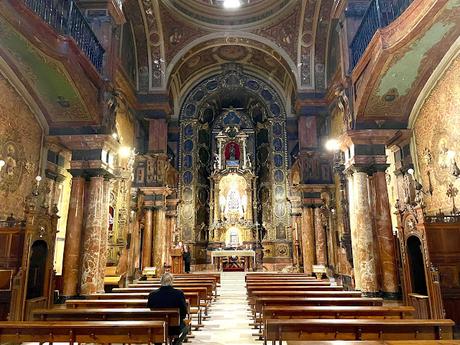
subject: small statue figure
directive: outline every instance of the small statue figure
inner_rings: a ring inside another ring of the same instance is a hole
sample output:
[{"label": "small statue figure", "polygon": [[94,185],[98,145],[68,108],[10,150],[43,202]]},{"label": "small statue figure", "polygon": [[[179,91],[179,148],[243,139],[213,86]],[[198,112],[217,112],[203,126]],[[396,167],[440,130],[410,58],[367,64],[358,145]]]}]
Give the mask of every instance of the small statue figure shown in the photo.
[{"label": "small statue figure", "polygon": [[335,90],[335,95],[337,98],[337,105],[339,109],[343,112],[343,117],[344,125],[346,129],[352,129],[353,125],[353,116],[350,105],[349,99],[346,93],[346,89],[347,85],[343,83],[338,84],[340,85],[336,85]]},{"label": "small statue figure", "polygon": [[219,156],[216,152],[214,155],[213,167],[215,171],[219,169],[220,169],[219,158]]},{"label": "small statue figure", "polygon": [[252,169],[252,167],[251,154],[249,153],[247,153],[246,164],[248,169]]},{"label": "small statue figure", "polygon": [[229,151],[229,157],[231,161],[235,161],[236,159],[236,153],[235,146],[233,145],[231,145]]}]

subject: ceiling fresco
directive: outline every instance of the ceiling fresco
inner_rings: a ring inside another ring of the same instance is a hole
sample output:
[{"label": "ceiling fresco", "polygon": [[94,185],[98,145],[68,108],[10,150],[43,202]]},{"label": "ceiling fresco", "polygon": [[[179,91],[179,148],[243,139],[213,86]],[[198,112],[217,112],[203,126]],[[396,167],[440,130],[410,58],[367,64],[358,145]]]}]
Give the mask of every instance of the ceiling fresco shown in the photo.
[{"label": "ceiling fresco", "polygon": [[259,42],[246,39],[235,39],[230,42],[224,39],[214,39],[197,46],[187,53],[180,62],[176,64],[175,69],[172,71],[171,80],[180,90],[205,69],[214,70],[214,68],[227,63],[239,63],[255,70],[257,70],[270,79],[275,79],[282,89],[294,88],[296,82],[295,76],[292,72],[290,65],[275,51],[271,48]]},{"label": "ceiling fresco", "polygon": [[218,29],[224,25],[227,30],[229,25],[239,29],[250,26],[257,25],[282,14],[283,11],[291,5],[302,2],[297,0],[241,0],[241,7],[236,9],[227,10],[223,8],[223,0],[193,0],[189,1],[177,0],[163,0],[166,5],[186,18],[199,24],[205,26]]},{"label": "ceiling fresco", "polygon": [[[0,54],[3,58],[13,62],[23,83],[37,99],[44,114],[47,119],[50,126],[57,126],[60,124],[72,122],[93,122],[95,118],[86,106],[82,96],[75,85],[68,73],[67,66],[55,59],[48,56],[30,44],[30,42],[16,31],[0,15]],[[91,86],[88,86],[86,90],[94,95],[90,97],[92,99],[97,92]]]},{"label": "ceiling fresco", "polygon": [[[414,15],[406,17],[407,23],[400,23],[400,29],[405,25],[410,26],[413,19],[419,26],[418,30],[411,30],[411,35],[397,40],[397,44],[391,44],[397,39],[391,36],[401,34],[396,31],[389,31],[388,35],[382,34],[383,45],[384,49],[378,54],[379,58],[363,71],[359,78],[355,78],[358,97],[357,106],[357,119],[362,121],[379,120],[390,120],[405,123],[419,94],[429,77],[452,44],[460,34],[460,0],[446,0],[441,8],[434,8],[435,13],[424,12],[425,17],[420,20],[414,16],[419,15],[421,10],[414,10]],[[367,77],[377,70],[374,79]],[[369,93],[363,93],[367,89]]]},{"label": "ceiling fresco", "polygon": [[[247,1],[241,8],[229,11],[222,8],[221,2],[200,0],[183,1],[175,0],[140,0],[139,4],[145,26],[145,36],[136,31],[137,42],[147,38],[147,50],[150,57],[148,69],[150,90],[166,90],[172,83],[172,79],[180,75],[181,83],[192,76],[196,71],[228,61],[239,61],[244,64],[261,68],[270,63],[270,59],[264,55],[261,63],[256,56],[262,50],[276,60],[286,60],[288,67],[285,73],[294,80],[296,89],[325,91],[326,85],[326,49],[331,21],[331,16],[334,0],[315,1],[307,0],[265,0]],[[242,44],[247,48],[240,50],[244,57],[253,56],[252,59],[216,56],[195,56],[187,63],[189,67],[184,69],[184,62],[198,51],[194,48],[207,44],[213,55],[216,36],[221,39],[219,45],[228,45],[227,51],[236,49],[232,45],[250,39],[252,45]],[[277,68],[270,69],[272,77],[284,82],[287,78],[282,76],[281,69]],[[223,23],[210,25],[207,19],[224,20]],[[145,63],[143,42],[141,41],[142,58]],[[255,42],[269,48],[260,49]],[[233,22],[225,24],[225,19]],[[184,75],[188,70],[191,75]],[[135,26],[140,30],[140,24]],[[139,63],[139,68],[145,66]]]}]

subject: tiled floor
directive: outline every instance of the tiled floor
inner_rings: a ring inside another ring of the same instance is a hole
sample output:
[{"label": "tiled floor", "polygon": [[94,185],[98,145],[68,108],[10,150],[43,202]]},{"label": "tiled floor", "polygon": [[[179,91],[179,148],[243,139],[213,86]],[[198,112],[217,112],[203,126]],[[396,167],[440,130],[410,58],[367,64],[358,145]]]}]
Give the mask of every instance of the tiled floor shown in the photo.
[{"label": "tiled floor", "polygon": [[219,290],[220,297],[213,304],[209,312],[210,318],[204,322],[204,327],[199,331],[194,331],[195,338],[189,343],[196,344],[224,345],[222,344],[240,345],[261,344],[261,342],[257,342],[251,333],[257,332],[249,326],[248,309],[244,279],[245,272],[221,272],[221,286]]}]

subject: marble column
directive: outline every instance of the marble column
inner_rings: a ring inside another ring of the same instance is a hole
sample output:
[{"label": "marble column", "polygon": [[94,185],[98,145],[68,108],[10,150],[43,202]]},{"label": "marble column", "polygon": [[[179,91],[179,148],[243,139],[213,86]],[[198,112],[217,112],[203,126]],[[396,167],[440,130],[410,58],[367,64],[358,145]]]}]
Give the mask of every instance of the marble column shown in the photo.
[{"label": "marble column", "polygon": [[313,267],[315,258],[315,232],[313,218],[313,209],[310,207],[302,207],[302,227],[301,232],[302,252],[304,272],[308,274],[312,274]]},{"label": "marble column", "polygon": [[99,277],[100,277],[98,290],[102,293],[104,292],[104,284],[105,270],[107,261],[108,251],[108,239],[109,217],[110,195],[110,183],[109,179],[104,181],[103,196],[103,205],[102,203],[103,215],[101,233],[100,249],[99,272]]},{"label": "marble column", "polygon": [[353,200],[353,205],[355,217],[354,224],[355,229],[352,233],[352,241],[356,242],[356,253],[353,253],[354,266],[359,272],[359,284],[360,290],[369,295],[378,292],[378,285],[376,267],[376,261],[374,247],[372,221],[372,215],[370,207],[369,198],[368,177],[367,173],[358,169],[354,174],[354,190],[355,194]]},{"label": "marble column", "polygon": [[152,267],[152,256],[153,222],[153,211],[150,207],[145,210],[144,221],[143,241],[142,248],[142,269],[146,267]]},{"label": "marble column", "polygon": [[325,230],[322,223],[321,216],[321,209],[318,207],[314,209],[315,238],[316,262],[316,264],[326,266],[327,262],[326,235]]},{"label": "marble column", "polygon": [[175,216],[167,215],[166,220],[166,230],[165,245],[165,249],[166,251],[165,256],[166,260],[165,261],[167,265],[171,265],[171,263],[170,250],[173,245],[173,234],[175,226]]},{"label": "marble column", "polygon": [[100,273],[99,269],[100,251],[101,234],[104,221],[103,202],[104,196],[104,177],[98,176],[90,178],[87,202],[87,207],[83,240],[82,258],[81,267],[81,295],[93,294],[98,292],[100,284]]},{"label": "marble column", "polygon": [[164,207],[159,207],[154,209],[154,220],[153,243],[153,264],[158,270],[162,270],[164,264],[166,260],[166,247],[165,249],[166,241],[166,213]]},{"label": "marble column", "polygon": [[392,295],[398,293],[399,287],[398,289],[397,271],[395,259],[396,254],[395,251],[390,209],[385,172],[383,171],[376,171],[373,175],[375,194],[375,207],[374,212],[375,228],[378,241],[379,261],[380,270],[382,275],[382,291],[387,294]]},{"label": "marble column", "polygon": [[72,183],[68,213],[67,224],[65,239],[63,265],[63,296],[76,296],[79,278],[81,239],[83,226],[84,206],[84,201],[85,179],[79,175],[72,178]]},{"label": "marble column", "polygon": [[361,284],[360,273],[358,264],[358,256],[357,258],[358,249],[357,248],[358,240],[356,232],[356,219],[357,215],[354,203],[356,196],[354,177],[353,173],[350,170],[347,174],[347,181],[349,200],[349,208],[350,230],[351,240],[353,263],[353,271],[355,286],[356,290],[361,290]]},{"label": "marble column", "polygon": [[299,232],[300,214],[296,214],[292,216],[292,238],[293,258],[293,266],[295,266],[300,267],[298,251],[299,239]]}]

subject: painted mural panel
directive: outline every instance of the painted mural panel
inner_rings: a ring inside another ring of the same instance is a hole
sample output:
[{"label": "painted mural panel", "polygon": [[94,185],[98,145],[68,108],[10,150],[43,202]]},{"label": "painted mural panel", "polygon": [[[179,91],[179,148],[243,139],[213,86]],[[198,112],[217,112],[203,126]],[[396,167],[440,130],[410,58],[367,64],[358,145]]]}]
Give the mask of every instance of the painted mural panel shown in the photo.
[{"label": "painted mural panel", "polygon": [[460,180],[455,176],[457,171],[460,157],[460,143],[458,139],[458,128],[460,128],[460,57],[457,57],[444,73],[432,90],[427,96],[414,125],[414,133],[417,158],[420,170],[421,180],[425,190],[433,189],[433,195],[425,195],[426,210],[428,214],[435,214],[441,211],[448,214],[452,212],[454,199],[460,205],[457,195],[448,195],[449,185],[452,184],[453,189],[460,190]]},{"label": "painted mural panel", "polygon": [[42,140],[42,131],[37,121],[28,106],[6,78],[0,73],[0,159],[6,163],[0,171],[0,197],[4,202],[0,203],[0,219],[5,219],[7,215],[13,214],[17,219],[23,217],[24,201],[24,197],[30,193],[35,183],[35,178],[38,174],[41,154]]}]

